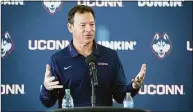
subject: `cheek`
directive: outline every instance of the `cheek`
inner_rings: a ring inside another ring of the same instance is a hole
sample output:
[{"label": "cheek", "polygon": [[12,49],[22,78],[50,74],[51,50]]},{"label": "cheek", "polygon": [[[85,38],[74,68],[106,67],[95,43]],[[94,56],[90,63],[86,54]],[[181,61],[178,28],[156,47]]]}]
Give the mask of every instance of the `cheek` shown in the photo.
[{"label": "cheek", "polygon": [[73,33],[76,39],[82,39],[83,36],[81,35],[83,35],[83,31],[77,30],[75,30],[74,33]]}]

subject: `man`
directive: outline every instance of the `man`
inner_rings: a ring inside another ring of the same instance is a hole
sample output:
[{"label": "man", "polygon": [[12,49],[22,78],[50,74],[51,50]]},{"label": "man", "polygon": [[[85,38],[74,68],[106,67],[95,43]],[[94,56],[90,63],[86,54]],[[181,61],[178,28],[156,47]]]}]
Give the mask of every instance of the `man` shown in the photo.
[{"label": "man", "polygon": [[64,95],[64,89],[70,89],[74,104],[75,107],[79,106],[91,106],[91,102],[92,88],[90,83],[91,79],[88,66],[85,61],[86,57],[92,54],[96,57],[96,64],[98,81],[98,85],[96,89],[96,106],[112,106],[112,97],[119,103],[123,102],[126,92],[131,92],[131,96],[134,97],[138,92],[144,79],[146,71],[146,66],[147,65],[143,64],[140,71],[136,77],[128,85],[127,83],[123,68],[119,58],[117,54],[114,50],[104,47],[96,43],[94,39],[95,35],[95,15],[91,7],[86,6],[82,5],[79,5],[74,7],[69,11],[68,16],[68,22],[67,26],[70,33],[72,33],[73,39],[67,47],[51,56],[50,63],[46,65],[46,69],[44,81],[40,96],[41,101],[44,106],[49,107],[53,106],[58,99],[59,103],[59,108],[61,108],[61,100]]}]

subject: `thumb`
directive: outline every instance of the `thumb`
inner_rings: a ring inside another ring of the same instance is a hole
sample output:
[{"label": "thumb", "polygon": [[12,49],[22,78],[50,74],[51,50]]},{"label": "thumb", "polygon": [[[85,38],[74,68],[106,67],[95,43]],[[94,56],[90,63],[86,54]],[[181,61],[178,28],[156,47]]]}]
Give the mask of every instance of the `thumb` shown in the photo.
[{"label": "thumb", "polygon": [[49,64],[46,64],[46,71],[45,76],[48,77],[50,76],[50,68]]},{"label": "thumb", "polygon": [[141,69],[142,72],[146,67],[146,64],[142,64]]},{"label": "thumb", "polygon": [[140,73],[142,73],[139,75],[143,75],[139,77],[143,77],[145,75],[146,69],[146,64],[143,64],[141,67]]}]

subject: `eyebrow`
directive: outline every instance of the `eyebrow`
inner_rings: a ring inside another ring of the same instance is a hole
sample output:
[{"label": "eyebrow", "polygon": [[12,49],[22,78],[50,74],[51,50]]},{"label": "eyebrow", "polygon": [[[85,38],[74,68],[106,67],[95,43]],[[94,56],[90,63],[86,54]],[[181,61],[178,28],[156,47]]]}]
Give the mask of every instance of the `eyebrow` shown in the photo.
[{"label": "eyebrow", "polygon": [[[82,24],[87,24],[85,22],[81,22],[83,23],[79,23]],[[88,22],[91,23],[95,23],[95,21],[91,21],[93,22]]]}]

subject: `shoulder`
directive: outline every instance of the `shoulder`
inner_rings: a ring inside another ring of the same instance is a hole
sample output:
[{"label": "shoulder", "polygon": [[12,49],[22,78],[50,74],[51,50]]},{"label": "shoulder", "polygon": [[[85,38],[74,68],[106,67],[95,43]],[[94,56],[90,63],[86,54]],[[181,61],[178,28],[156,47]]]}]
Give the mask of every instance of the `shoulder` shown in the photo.
[{"label": "shoulder", "polygon": [[63,49],[58,51],[52,55],[51,54],[51,59],[54,60],[58,60],[62,58],[69,57],[70,56],[68,48],[68,46]]}]

